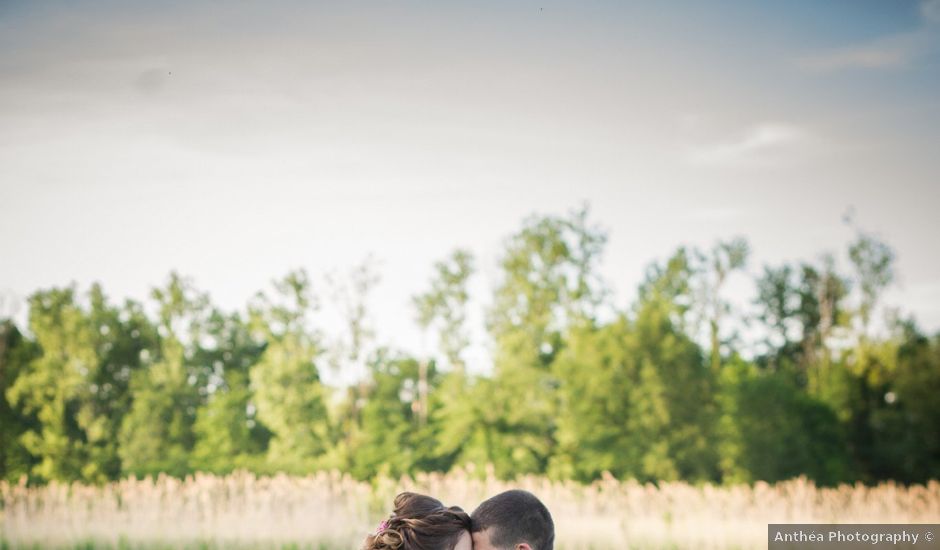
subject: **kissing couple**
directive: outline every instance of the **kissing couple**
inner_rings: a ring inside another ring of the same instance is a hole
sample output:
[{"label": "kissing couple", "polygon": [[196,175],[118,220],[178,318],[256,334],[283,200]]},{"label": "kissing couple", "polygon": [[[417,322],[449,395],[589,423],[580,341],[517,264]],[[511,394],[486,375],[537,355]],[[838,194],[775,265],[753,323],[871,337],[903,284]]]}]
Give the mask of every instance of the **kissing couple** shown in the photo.
[{"label": "kissing couple", "polygon": [[554,525],[549,511],[539,499],[529,492],[521,490],[510,490],[492,497],[480,504],[471,515],[456,506],[446,507],[438,500],[429,496],[407,492],[399,494],[394,500],[394,512],[380,524],[375,533],[367,537],[361,550],[553,550]]}]

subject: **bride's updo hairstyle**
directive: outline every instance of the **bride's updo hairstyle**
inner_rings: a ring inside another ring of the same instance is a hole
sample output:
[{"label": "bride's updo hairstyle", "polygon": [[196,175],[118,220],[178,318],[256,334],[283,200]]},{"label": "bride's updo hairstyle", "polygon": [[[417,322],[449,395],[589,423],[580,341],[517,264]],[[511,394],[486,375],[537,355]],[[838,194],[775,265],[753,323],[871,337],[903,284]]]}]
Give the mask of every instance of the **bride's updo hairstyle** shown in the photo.
[{"label": "bride's updo hairstyle", "polygon": [[394,513],[386,520],[381,523],[375,534],[367,536],[362,550],[453,550],[463,533],[471,530],[470,516],[457,506],[447,508],[438,500],[428,496],[407,492],[403,492],[396,497],[394,503]]}]

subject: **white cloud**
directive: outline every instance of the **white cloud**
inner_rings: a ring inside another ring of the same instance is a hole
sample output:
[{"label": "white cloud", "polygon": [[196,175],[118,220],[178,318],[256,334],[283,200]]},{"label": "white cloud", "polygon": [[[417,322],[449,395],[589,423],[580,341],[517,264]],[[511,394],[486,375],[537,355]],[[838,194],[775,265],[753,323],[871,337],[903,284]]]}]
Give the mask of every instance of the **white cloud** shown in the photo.
[{"label": "white cloud", "polygon": [[901,67],[907,65],[925,49],[929,42],[929,38],[926,32],[922,31],[915,32],[885,37],[868,44],[842,48],[809,56],[798,60],[798,65],[804,69],[820,71],[827,71],[851,68],[876,69],[884,69]]},{"label": "white cloud", "polygon": [[736,139],[713,144],[693,147],[688,150],[686,156],[687,161],[698,164],[721,165],[732,165],[741,164],[767,159],[776,152],[787,149],[800,142],[804,141],[807,136],[805,131],[793,125],[778,123],[765,123],[755,126]]},{"label": "white cloud", "polygon": [[934,23],[940,23],[940,0],[926,0],[921,3],[921,15],[926,21]]},{"label": "white cloud", "polygon": [[846,69],[889,69],[907,66],[929,50],[936,41],[938,26],[940,22],[940,0],[924,0],[920,6],[922,25],[913,31],[884,36],[863,44],[851,45],[810,55],[796,60],[797,65],[803,69],[815,71],[830,71]]}]

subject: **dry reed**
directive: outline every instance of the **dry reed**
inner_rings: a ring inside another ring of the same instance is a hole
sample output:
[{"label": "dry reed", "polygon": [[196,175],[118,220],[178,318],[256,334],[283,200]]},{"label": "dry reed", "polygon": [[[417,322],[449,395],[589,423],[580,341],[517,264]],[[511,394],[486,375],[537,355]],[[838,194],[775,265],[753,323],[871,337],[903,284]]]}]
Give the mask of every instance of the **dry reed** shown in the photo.
[{"label": "dry reed", "polygon": [[427,474],[396,480],[384,478],[365,484],[338,473],[321,473],[305,477],[258,477],[245,471],[225,476],[199,474],[182,480],[162,476],[155,479],[129,479],[102,486],[54,483],[37,487],[0,482],[0,537],[11,545],[66,546],[90,540],[113,545],[158,542],[174,547],[198,540],[224,547],[247,543],[268,546],[290,543],[322,545],[331,548],[355,548],[386,512],[396,492],[413,489],[472,510],[483,499],[513,486],[530,490],[543,499],[557,521],[557,548],[764,548],[767,523],[937,523],[940,518],[940,482],[906,487],[890,482],[872,486],[857,485],[821,488],[802,478],[772,485],[696,486],[676,481],[654,485],[607,478],[588,485],[528,477],[510,483],[457,470],[447,475]]}]

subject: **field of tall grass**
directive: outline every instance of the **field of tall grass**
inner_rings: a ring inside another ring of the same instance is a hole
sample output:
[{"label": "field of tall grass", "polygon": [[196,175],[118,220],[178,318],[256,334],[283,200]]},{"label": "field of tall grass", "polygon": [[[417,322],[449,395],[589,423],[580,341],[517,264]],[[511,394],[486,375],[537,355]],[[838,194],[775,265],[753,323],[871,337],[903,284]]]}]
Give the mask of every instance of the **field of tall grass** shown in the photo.
[{"label": "field of tall grass", "polygon": [[371,483],[359,482],[338,473],[322,473],[305,477],[260,477],[242,472],[226,476],[198,475],[181,480],[167,477],[125,480],[99,487],[53,483],[42,487],[0,482],[0,548],[148,548],[273,548],[354,549],[386,514],[395,494],[405,489],[426,493],[471,510],[486,497],[515,486],[529,490],[541,497],[555,517],[558,549],[689,548],[765,548],[767,523],[936,523],[940,518],[940,482],[905,487],[892,483],[821,488],[802,478],[772,485],[696,486],[680,482],[655,485],[606,479],[587,485],[531,477],[508,482],[460,471],[445,475],[432,474],[400,479],[378,478]]}]

